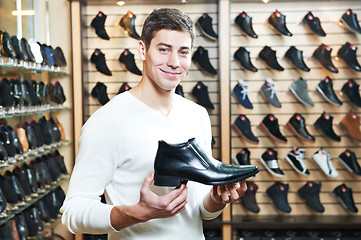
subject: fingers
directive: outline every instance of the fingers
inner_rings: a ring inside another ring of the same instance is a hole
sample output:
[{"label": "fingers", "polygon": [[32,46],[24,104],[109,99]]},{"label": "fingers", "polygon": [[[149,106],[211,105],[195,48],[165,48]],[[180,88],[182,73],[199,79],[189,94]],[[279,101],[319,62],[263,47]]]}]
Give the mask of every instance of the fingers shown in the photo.
[{"label": "fingers", "polygon": [[222,185],[218,186],[214,186],[212,190],[212,194],[214,199],[219,201],[220,202],[225,203],[229,203],[237,201],[238,199],[242,197],[245,192],[246,192],[247,188],[246,182],[244,180],[242,181],[230,184]]}]

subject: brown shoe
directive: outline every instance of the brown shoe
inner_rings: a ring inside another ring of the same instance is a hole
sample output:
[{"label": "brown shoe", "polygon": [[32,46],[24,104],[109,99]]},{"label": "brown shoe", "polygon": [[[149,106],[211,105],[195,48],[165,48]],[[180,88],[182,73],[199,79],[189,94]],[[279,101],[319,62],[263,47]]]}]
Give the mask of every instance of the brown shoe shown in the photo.
[{"label": "brown shoe", "polygon": [[26,136],[26,132],[24,128],[19,124],[16,124],[16,126],[14,128],[15,131],[17,132],[19,140],[23,147],[23,151],[26,152],[27,152],[29,148],[29,144]]},{"label": "brown shoe", "polygon": [[351,111],[349,111],[340,122],[340,126],[344,128],[352,138],[358,141],[361,141],[361,137],[360,124],[360,117]]},{"label": "brown shoe", "polygon": [[52,117],[54,121],[57,126],[61,136],[61,141],[65,141],[66,140],[66,136],[65,131],[62,125],[57,118],[57,117],[54,116]]}]

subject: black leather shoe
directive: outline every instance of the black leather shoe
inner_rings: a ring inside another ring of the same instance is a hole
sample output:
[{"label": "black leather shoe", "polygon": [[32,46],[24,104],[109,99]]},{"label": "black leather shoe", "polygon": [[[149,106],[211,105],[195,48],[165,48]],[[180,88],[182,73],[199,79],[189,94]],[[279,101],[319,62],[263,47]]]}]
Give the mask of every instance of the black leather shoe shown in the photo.
[{"label": "black leather shoe", "polygon": [[68,174],[64,161],[64,157],[60,154],[58,150],[56,150],[53,154],[53,156],[55,159],[61,173],[64,174]]},{"label": "black leather shoe", "polygon": [[21,214],[16,215],[16,225],[19,237],[19,240],[27,240],[29,236],[29,233],[25,218],[23,214],[24,213],[19,213]]},{"label": "black leather shoe", "polygon": [[242,150],[238,152],[235,158],[233,158],[233,162],[238,165],[250,165],[250,150],[249,152],[248,148],[242,148]]},{"label": "black leather shoe", "polygon": [[26,137],[28,141],[29,145],[29,149],[34,150],[37,148],[37,141],[36,136],[33,130],[29,124],[28,122],[24,122],[23,125],[23,127],[26,131]]},{"label": "black leather shoe", "polygon": [[287,128],[298,137],[302,140],[304,141],[311,142],[311,143],[315,142],[315,137],[311,135],[310,135],[306,128],[306,125],[305,120],[302,116],[301,114],[295,113],[289,120],[286,125]]},{"label": "black leather shoe", "polygon": [[65,97],[64,91],[59,81],[56,81],[53,86],[53,95],[58,99],[57,103],[59,104],[63,104],[66,100],[66,95]]},{"label": "black leather shoe", "polygon": [[342,89],[342,93],[346,95],[352,104],[353,103],[355,106],[360,107],[361,107],[361,98],[359,90],[359,84],[356,83],[353,79],[349,79],[343,86]]},{"label": "black leather shoe", "polygon": [[3,32],[1,32],[0,37],[1,55],[10,58],[15,58],[16,54],[12,45],[11,44],[10,35],[5,31]]},{"label": "black leather shoe", "polygon": [[105,56],[101,51],[100,49],[95,49],[95,50],[92,55],[90,61],[95,64],[96,69],[100,72],[108,76],[112,76],[112,74],[107,65],[106,66]]},{"label": "black leather shoe", "polygon": [[258,70],[252,63],[250,57],[250,52],[247,51],[244,47],[240,47],[234,54],[234,58],[239,61],[244,68],[248,70],[253,72],[257,72]]},{"label": "black leather shoe", "polygon": [[340,20],[340,22],[350,30],[356,33],[361,34],[361,28],[358,21],[357,16],[357,14],[353,13],[354,12],[350,9],[348,9],[342,16]]},{"label": "black leather shoe", "polygon": [[335,105],[336,106],[341,106],[342,104],[342,103],[338,98],[336,94],[333,89],[333,82],[331,78],[329,77],[325,77],[325,78],[321,80],[317,86],[317,91],[329,102]]},{"label": "black leather shoe", "polygon": [[21,89],[21,93],[23,100],[24,107],[25,106],[31,106],[32,104],[32,99],[30,98],[30,94],[28,88],[28,84],[25,82],[28,82],[24,80],[22,81],[21,81],[20,85]]},{"label": "black leather shoe", "polygon": [[25,173],[26,175],[27,181],[28,181],[30,185],[30,189],[33,196],[36,196],[37,194],[38,185],[36,179],[34,171],[25,163],[24,163],[21,168]]},{"label": "black leather shoe", "polygon": [[0,239],[5,240],[14,240],[12,233],[12,227],[7,224],[2,224],[0,227]]},{"label": "black leather shoe", "polygon": [[8,79],[7,78],[3,78],[0,83],[0,95],[2,106],[6,107],[4,108],[9,108],[15,105],[15,102],[13,90]]},{"label": "black leather shoe", "polygon": [[280,12],[276,10],[268,19],[268,21],[274,28],[275,29],[280,33],[286,36],[292,36],[292,34],[288,29],[286,25],[286,16],[281,13]]},{"label": "black leather shoe", "polygon": [[24,100],[22,96],[21,85],[19,80],[11,79],[10,78],[9,82],[12,89],[14,100],[14,106],[19,108],[20,107],[24,104]]},{"label": "black leather shoe", "polygon": [[267,114],[262,121],[259,126],[265,132],[274,140],[280,143],[286,144],[287,142],[286,136],[285,138],[280,131],[279,127],[278,120],[273,114]]},{"label": "black leather shoe", "polygon": [[214,110],[214,106],[210,99],[208,91],[208,87],[201,82],[199,81],[194,87],[192,91],[192,95],[196,97],[198,104],[199,104],[204,107],[211,110]]},{"label": "black leather shoe", "polygon": [[215,159],[208,153],[201,148],[196,142],[194,138],[187,140],[187,142],[178,144],[169,144],[164,141],[159,141],[154,165],[155,173],[155,186],[171,186],[180,187],[183,180],[184,181],[194,181],[209,185],[222,185],[240,181],[255,175],[259,171],[257,166],[253,165],[241,166],[236,166],[223,163]]},{"label": "black leather shoe", "polygon": [[5,196],[2,191],[1,186],[0,189],[0,218],[6,217],[7,215],[6,211],[7,201]]},{"label": "black leather shoe", "polygon": [[122,92],[129,91],[131,88],[127,82],[124,82],[119,89],[117,94],[124,93]]},{"label": "black leather shoe", "polygon": [[258,35],[254,32],[252,24],[252,17],[248,16],[246,12],[243,11],[243,12],[238,15],[235,19],[235,22],[242,30],[244,32],[249,36],[253,38],[258,38]]},{"label": "black leather shoe", "polygon": [[341,140],[340,136],[337,135],[334,131],[332,127],[333,117],[330,115],[324,112],[323,112],[319,118],[318,118],[314,124],[315,127],[319,130],[328,138],[333,141],[340,142]]},{"label": "black leather shoe", "polygon": [[331,58],[331,54],[332,48],[331,49],[328,45],[322,44],[314,51],[313,56],[314,58],[319,61],[319,62],[323,67],[329,71],[334,73],[338,73],[338,69],[336,68],[332,62]]},{"label": "black leather shoe", "polygon": [[43,146],[44,144],[44,138],[42,129],[40,125],[34,120],[33,119],[30,123],[31,128],[32,128],[36,138],[37,146],[38,148]]},{"label": "black leather shoe", "polygon": [[0,166],[7,166],[8,164],[8,154],[5,147],[3,142],[1,140],[0,142]]},{"label": "black leather shoe", "polygon": [[214,31],[212,25],[212,19],[207,13],[203,13],[201,17],[197,20],[196,24],[204,35],[213,40],[217,40],[218,36]]},{"label": "black leather shoe", "polygon": [[175,89],[175,93],[183,97],[184,97],[183,87],[179,84],[178,84]]},{"label": "black leather shoe", "polygon": [[53,48],[49,45],[47,45],[43,44],[44,46],[45,53],[47,57],[48,61],[48,65],[47,63],[48,66],[53,66],[55,65],[54,56],[54,52]]},{"label": "black leather shoe", "polygon": [[345,150],[345,151],[341,153],[338,157],[339,161],[352,173],[357,174],[355,175],[361,176],[361,168],[359,164],[358,163],[357,158],[354,152],[348,149]]},{"label": "black leather shoe", "polygon": [[240,136],[244,139],[250,143],[254,144],[258,144],[259,143],[259,139],[254,135],[251,129],[250,121],[249,120],[245,115],[241,114],[240,114],[232,125],[233,130]]},{"label": "black leather shoe", "polygon": [[361,71],[361,67],[357,59],[357,53],[356,55],[357,48],[355,45],[351,44],[348,42],[346,42],[339,50],[337,54],[338,57],[345,61],[346,64],[352,69],[356,71]]},{"label": "black leather shoe", "polygon": [[140,40],[140,36],[138,34],[135,29],[135,20],[136,16],[130,11],[128,11],[127,14],[122,17],[119,24],[128,34],[131,37],[137,40]]},{"label": "black leather shoe", "polygon": [[8,170],[8,171],[5,172],[5,176],[10,184],[12,188],[15,192],[18,200],[20,202],[25,202],[26,198],[25,197],[25,193],[20,184],[18,180],[14,174]]},{"label": "black leather shoe", "polygon": [[107,17],[103,12],[99,11],[98,13],[93,19],[91,23],[91,28],[92,26],[95,30],[96,35],[103,39],[108,40],[110,39],[104,27],[105,21]]},{"label": "black leather shoe", "polygon": [[6,177],[1,174],[0,175],[0,186],[3,193],[6,199],[7,203],[15,205],[16,204],[19,202],[15,189],[13,189],[11,182]]},{"label": "black leather shoe", "polygon": [[27,228],[28,228],[28,236],[30,237],[34,237],[38,235],[38,231],[37,226],[34,220],[34,216],[31,210],[32,209],[26,209],[26,210],[21,213],[23,213]]},{"label": "black leather shoe", "polygon": [[314,16],[310,10],[304,17],[303,19],[303,23],[304,23],[308,26],[311,31],[317,35],[322,37],[326,36],[326,34],[322,28],[321,23],[318,17],[314,17]]},{"label": "black leather shoe", "polygon": [[12,135],[8,132],[6,127],[4,126],[0,126],[0,141],[2,141],[3,142],[7,153],[9,157],[15,157],[16,153],[16,149],[13,143]]},{"label": "black leather shoe", "polygon": [[29,44],[25,38],[23,38],[19,41],[21,41],[21,45],[25,58],[26,61],[34,62],[35,64],[35,58],[32,52]]},{"label": "black leather shoe", "polygon": [[31,191],[31,187],[29,182],[28,181],[27,176],[25,172],[22,168],[18,167],[16,167],[13,171],[13,173],[16,177],[18,180],[18,181],[26,196],[30,197],[32,193]]},{"label": "black leather shoe", "polygon": [[25,60],[24,53],[23,55],[23,50],[21,45],[21,41],[15,36],[13,36],[10,38],[11,44],[16,54],[16,59],[21,60]]},{"label": "black leather shoe", "polygon": [[46,120],[45,116],[44,116],[38,120],[38,124],[42,130],[44,142],[45,144],[49,145],[55,142],[56,142],[56,137],[53,131],[53,127],[51,123],[50,122]]},{"label": "black leather shoe", "polygon": [[208,50],[207,50],[201,46],[199,46],[196,51],[193,55],[192,58],[193,62],[198,63],[199,67],[208,73],[213,74],[213,75],[217,74],[217,70],[214,68],[210,62],[210,60],[208,54]]},{"label": "black leather shoe", "polygon": [[18,154],[23,154],[23,147],[19,139],[16,131],[14,131],[12,127],[8,125],[6,128],[7,131],[10,135],[11,143],[14,147],[15,149],[15,153]]},{"label": "black leather shoe", "polygon": [[101,105],[105,105],[108,101],[109,103],[109,98],[107,92],[107,86],[104,84],[100,82],[97,82],[97,83],[93,88],[91,92],[91,96],[98,100]]},{"label": "black leather shoe", "polygon": [[310,69],[305,63],[303,59],[303,51],[298,50],[296,47],[292,46],[287,50],[286,54],[285,52],[285,57],[291,61],[297,68],[303,71],[309,72],[310,70]]},{"label": "black leather shoe", "polygon": [[134,55],[128,50],[130,49],[125,49],[121,54],[118,60],[125,65],[126,69],[131,72],[137,75],[142,76],[142,73],[137,66],[135,62]]},{"label": "black leather shoe", "polygon": [[288,202],[288,196],[289,184],[284,184],[281,182],[278,181],[273,184],[273,185],[269,187],[266,191],[267,196],[271,199],[276,208],[283,212],[290,213],[292,209],[291,208]]},{"label": "black leather shoe", "polygon": [[321,202],[320,201],[319,194],[320,196],[321,183],[318,184],[314,182],[310,181],[308,181],[305,185],[298,189],[298,193],[302,198],[306,200],[306,203],[308,207],[314,211],[322,213],[325,210]]},{"label": "black leather shoe", "polygon": [[41,99],[38,99],[34,89],[29,81],[25,80],[24,79],[22,83],[25,85],[25,86],[27,90],[27,93],[29,96],[30,97],[32,106],[37,106],[41,105]]},{"label": "black leather shoe", "polygon": [[43,200],[42,199],[40,200],[39,201],[35,203],[35,207],[37,208],[40,213],[41,218],[44,222],[49,223],[51,220],[50,214],[45,205]]},{"label": "black leather shoe", "polygon": [[61,205],[56,196],[54,192],[55,191],[52,191],[44,197],[44,204],[49,213],[51,218],[53,219],[57,219],[58,218],[59,210]]},{"label": "black leather shoe", "polygon": [[60,63],[59,61],[60,65],[58,66],[64,67],[68,64],[67,63],[63,52],[61,48],[60,47],[56,47],[54,50],[58,56]]},{"label": "black leather shoe", "polygon": [[284,71],[284,68],[278,63],[276,55],[276,51],[272,50],[269,46],[265,46],[261,51],[259,54],[260,59],[261,59],[266,62],[267,65],[273,69],[280,71]]}]

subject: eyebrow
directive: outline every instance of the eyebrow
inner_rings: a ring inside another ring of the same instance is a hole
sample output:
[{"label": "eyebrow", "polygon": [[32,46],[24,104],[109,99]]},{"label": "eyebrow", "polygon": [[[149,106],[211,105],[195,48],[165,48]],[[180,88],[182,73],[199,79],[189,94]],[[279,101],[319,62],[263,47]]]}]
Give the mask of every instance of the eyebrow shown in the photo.
[{"label": "eyebrow", "polygon": [[[158,43],[157,46],[161,46],[159,45],[164,46],[171,48],[172,48],[172,45],[166,43],[160,42],[162,43]],[[190,48],[185,46],[181,46],[183,47],[180,47],[180,49],[188,49],[189,51]]]}]

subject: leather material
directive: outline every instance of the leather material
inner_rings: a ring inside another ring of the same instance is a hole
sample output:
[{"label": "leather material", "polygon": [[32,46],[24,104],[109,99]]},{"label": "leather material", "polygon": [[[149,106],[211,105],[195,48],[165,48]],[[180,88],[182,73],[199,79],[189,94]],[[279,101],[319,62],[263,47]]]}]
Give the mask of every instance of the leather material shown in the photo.
[{"label": "leather material", "polygon": [[[46,187],[45,179],[42,173],[41,168],[38,163],[34,160],[30,162],[30,166],[29,166],[33,172],[38,188],[39,189],[44,190]],[[49,182],[50,184],[50,181]]]},{"label": "leather material", "polygon": [[303,23],[304,23],[308,26],[311,31],[317,35],[322,37],[326,36],[326,34],[323,29],[320,22],[319,18],[314,16],[310,10],[304,17],[303,19]]},{"label": "leather material", "polygon": [[8,178],[0,174],[0,186],[3,193],[6,199],[7,203],[13,204],[17,204],[19,201],[17,195],[17,194],[11,183]]},{"label": "leather material", "polygon": [[33,130],[29,124],[28,122],[24,122],[23,125],[23,127],[26,131],[26,137],[28,141],[29,145],[29,149],[34,150],[37,148],[37,141],[36,136]]},{"label": "leather material", "polygon": [[91,96],[98,100],[101,105],[105,105],[110,100],[107,93],[107,87],[104,83],[100,82],[97,82],[95,86],[93,88],[91,92]]},{"label": "leather material", "polygon": [[278,162],[278,153],[272,148],[267,148],[266,150],[261,156],[259,160],[264,166],[269,173],[277,177],[281,177],[280,178],[284,177],[284,173],[280,168]]},{"label": "leather material", "polygon": [[196,26],[198,26],[202,33],[209,38],[213,40],[217,40],[218,36],[213,29],[212,24],[212,19],[207,13],[203,13],[201,17],[199,17],[196,23]]},{"label": "leather material", "polygon": [[272,50],[269,46],[265,46],[261,51],[259,54],[260,59],[261,59],[266,62],[266,64],[270,67],[275,70],[282,71],[284,71],[284,68],[278,63],[276,55],[276,51]]},{"label": "leather material", "polygon": [[65,67],[67,64],[64,54],[61,48],[60,47],[56,47],[54,50],[54,54],[56,54],[58,58],[58,62],[59,61],[57,65],[61,67]]},{"label": "leather material", "polygon": [[130,11],[128,11],[127,14],[122,17],[119,24],[126,32],[129,36],[137,40],[140,40],[140,36],[139,35],[136,31],[135,26],[135,20],[136,16]]},{"label": "leather material", "polygon": [[334,73],[338,73],[338,70],[333,63],[331,59],[331,55],[332,47],[331,49],[328,45],[322,44],[314,51],[314,52],[312,56],[327,70]]},{"label": "leather material", "polygon": [[15,58],[16,54],[12,45],[11,44],[10,35],[5,31],[0,33],[0,37],[1,51],[1,55],[7,57],[11,58]]},{"label": "leather material", "polygon": [[24,163],[21,168],[25,173],[27,180],[30,186],[31,193],[34,195],[36,195],[37,194],[38,186],[35,175],[34,171],[25,163]]},{"label": "leather material", "polygon": [[4,164],[7,165],[8,158],[8,154],[5,147],[3,142],[1,140],[0,143],[0,165]]},{"label": "leather material", "polygon": [[330,115],[324,112],[323,112],[319,118],[318,118],[314,124],[315,127],[320,131],[329,139],[333,141],[340,142],[341,140],[340,136],[337,135],[334,131],[332,127],[333,117]]},{"label": "leather material", "polygon": [[6,129],[9,134],[10,134],[11,142],[15,149],[15,153],[18,154],[22,154],[24,153],[23,148],[23,146],[22,146],[17,134],[15,130],[13,130],[11,126],[7,125],[9,126],[6,126]]},{"label": "leather material", "polygon": [[328,76],[321,80],[317,86],[317,91],[329,102],[336,106],[341,106],[342,104],[342,103],[338,98],[333,88],[333,82],[331,78]]},{"label": "leather material", "polygon": [[281,182],[277,181],[266,190],[266,193],[269,198],[271,198],[272,201],[276,208],[283,212],[290,213],[292,209],[291,208],[288,202],[288,198],[289,184],[284,184]]},{"label": "leather material", "polygon": [[352,173],[357,174],[355,175],[361,176],[361,168],[359,164],[358,163],[357,158],[354,152],[348,149],[345,150],[345,151],[341,153],[338,157],[339,161]]},{"label": "leather material", "polygon": [[25,59],[26,61],[35,62],[35,58],[32,52],[29,44],[25,38],[23,38],[19,41],[21,41],[21,44],[23,51],[25,57],[26,55]]},{"label": "leather material", "polygon": [[350,110],[343,118],[340,123],[340,126],[343,127],[346,132],[354,139],[361,142],[360,120],[360,117]]},{"label": "leather material", "polygon": [[208,50],[201,46],[198,46],[197,50],[195,52],[192,57],[193,62],[197,63],[200,67],[200,68],[208,73],[213,74],[213,75],[217,74],[217,70],[213,67],[210,61],[208,54]]},{"label": "leather material", "polygon": [[248,148],[242,148],[242,150],[238,152],[235,158],[233,159],[236,164],[241,165],[250,165],[250,150],[249,152]]},{"label": "leather material", "polygon": [[287,36],[291,36],[293,35],[288,29],[286,25],[286,16],[282,14],[278,11],[276,10],[268,19],[268,21],[274,28],[276,30],[283,35]]},{"label": "leather material", "polygon": [[24,104],[24,100],[22,94],[20,81],[17,79],[10,79],[9,82],[12,89],[14,100],[15,103],[14,104],[15,107],[20,107]]},{"label": "leather material", "polygon": [[40,200],[36,203],[35,202],[35,207],[37,208],[40,213],[40,216],[43,221],[47,223],[49,223],[51,221],[51,217],[49,212],[46,207],[43,200],[42,199]]},{"label": "leather material", "polygon": [[38,147],[40,147],[44,145],[44,140],[42,130],[41,128],[35,120],[32,120],[30,124],[31,128],[32,128],[36,138],[37,146]]},{"label": "leather material", "polygon": [[92,26],[95,30],[96,35],[103,39],[108,40],[110,39],[104,27],[105,22],[107,17],[103,12],[99,11],[96,16],[95,16],[91,22],[91,28]]},{"label": "leather material", "polygon": [[233,130],[241,137],[248,142],[253,144],[257,144],[259,143],[259,139],[254,135],[251,129],[250,121],[249,120],[246,116],[247,115],[240,114],[232,125]]},{"label": "leather material", "polygon": [[24,170],[21,168],[17,166],[13,171],[13,173],[16,177],[18,180],[18,181],[26,196],[31,196],[32,193],[30,184],[28,180],[27,176]]},{"label": "leather material", "polygon": [[41,105],[41,99],[38,99],[34,89],[29,81],[25,80],[22,83],[26,86],[27,92],[27,93],[29,96],[30,97],[32,106],[37,106]]},{"label": "leather material", "polygon": [[309,134],[308,130],[307,132],[306,124],[305,120],[301,114],[295,113],[289,120],[286,125],[287,128],[298,137],[302,140],[304,141],[311,142],[315,142],[315,137]]},{"label": "leather material", "polygon": [[244,32],[249,36],[253,38],[258,38],[258,35],[254,32],[252,24],[252,17],[250,17],[247,13],[243,11],[243,12],[238,15],[235,19],[235,22],[242,30]]},{"label": "leather material", "polygon": [[108,67],[106,63],[105,56],[101,51],[100,49],[95,49],[91,57],[90,61],[94,64],[95,64],[96,69],[101,73],[102,73],[108,76],[112,76],[112,74]]},{"label": "leather material", "polygon": [[26,81],[21,81],[20,85],[21,87],[21,91],[22,97],[24,101],[24,106],[31,106],[33,104],[32,101],[32,100],[30,96],[29,90],[28,88],[29,84],[26,84]]},{"label": "leather material", "polygon": [[246,69],[253,72],[257,72],[258,70],[252,63],[250,57],[250,52],[245,49],[244,47],[240,47],[234,54],[234,58],[241,63],[242,66]]},{"label": "leather material", "polygon": [[310,70],[310,69],[305,63],[303,59],[303,51],[298,50],[298,49],[293,46],[291,46],[287,51],[285,54],[285,57],[290,60],[293,64],[295,66],[299,69],[303,71],[309,72]]},{"label": "leather material", "polygon": [[7,201],[5,195],[4,195],[2,190],[0,186],[0,216],[5,216],[7,215],[6,212]]},{"label": "leather material", "polygon": [[125,49],[121,54],[118,60],[125,65],[126,69],[131,72],[137,75],[142,76],[142,73],[137,66],[135,62],[134,54],[129,51],[129,49]]},{"label": "leather material", "polygon": [[359,84],[356,83],[353,79],[349,79],[343,86],[342,89],[342,93],[345,94],[352,104],[353,104],[358,107],[361,107],[361,98],[359,90]]},{"label": "leather material", "polygon": [[31,85],[33,89],[35,96],[36,100],[35,100],[39,106],[40,105],[43,104],[43,100],[41,94],[42,88],[41,90],[42,85],[40,85],[40,82],[35,82],[37,81],[33,80],[31,81]]},{"label": "leather material", "polygon": [[30,210],[34,208],[29,208],[31,209],[26,209],[23,213],[27,228],[28,228],[28,235],[29,237],[33,237],[37,236],[39,231],[38,230],[37,225],[34,218],[35,218],[33,212]]},{"label": "leather material", "polygon": [[15,175],[11,172],[10,171],[6,171],[5,174],[5,176],[11,185],[11,186],[15,192],[19,202],[25,202],[26,198],[25,197],[25,193],[20,184],[18,180]]},{"label": "leather material", "polygon": [[357,53],[356,55],[357,48],[355,45],[351,44],[348,42],[346,42],[339,50],[337,54],[338,57],[345,61],[346,64],[352,69],[356,71],[361,71],[361,67],[357,59]]},{"label": "leather material", "polygon": [[194,181],[209,185],[222,185],[240,181],[255,175],[259,171],[257,166],[253,165],[239,166],[225,164],[215,159],[207,152],[203,150],[199,144],[198,145],[194,138],[184,143],[176,144],[169,144],[164,141],[159,141],[154,165],[155,173],[155,186],[171,186],[180,187],[182,181]]},{"label": "leather material", "polygon": [[29,236],[29,233],[25,218],[23,213],[21,213],[16,216],[16,224],[20,240],[27,240]]},{"label": "leather material", "polygon": [[358,34],[361,34],[361,28],[359,24],[358,17],[357,19],[357,14],[356,14],[350,9],[348,9],[342,16],[340,20],[340,21],[345,27],[354,32]]},{"label": "leather material", "polygon": [[285,138],[280,131],[279,127],[278,120],[273,114],[267,114],[264,118],[260,124],[260,128],[274,140],[280,143],[286,144],[287,142],[286,136]]},{"label": "leather material", "polygon": [[49,213],[51,218],[53,219],[57,219],[58,218],[59,210],[61,206],[61,205],[60,201],[56,198],[56,195],[54,191],[53,191],[44,197],[44,204],[47,209]]},{"label": "leather material", "polygon": [[60,122],[56,116],[53,116],[52,118],[58,129],[60,133],[60,140],[62,141],[66,141],[66,134],[62,124]]},{"label": "leather material", "polygon": [[16,59],[21,60],[25,60],[24,53],[23,55],[23,50],[21,45],[21,41],[15,36],[11,36],[10,40],[14,50],[15,51]]},{"label": "leather material", "polygon": [[11,134],[8,132],[6,127],[4,126],[0,126],[0,141],[2,141],[3,142],[7,153],[9,157],[15,157],[16,153],[16,149],[13,143],[13,139]]},{"label": "leather material", "polygon": [[197,103],[206,108],[212,110],[214,110],[214,106],[210,99],[208,91],[208,87],[201,82],[199,80],[192,90],[192,95],[196,97],[197,101]]},{"label": "leather material", "polygon": [[15,105],[15,101],[14,96],[13,89],[8,79],[3,77],[0,83],[0,95],[2,106],[6,107],[4,108],[9,108]]},{"label": "leather material", "polygon": [[[7,220],[6,225],[7,225],[11,227],[12,237],[12,240],[19,240],[19,236],[18,231],[16,226],[16,222],[15,219],[12,219],[8,221]],[[10,240],[11,238],[9,239]]]},{"label": "leather material", "polygon": [[298,193],[302,198],[306,200],[306,203],[309,208],[316,212],[323,213],[325,209],[321,202],[319,197],[321,188],[321,181],[320,183],[316,183],[311,181],[307,181],[305,185],[298,189]]},{"label": "leather material", "polygon": [[26,136],[26,132],[24,128],[22,128],[18,123],[15,127],[15,130],[18,136],[20,142],[23,148],[23,151],[26,152],[27,152],[29,148],[29,144]]},{"label": "leather material", "polygon": [[61,173],[64,174],[68,174],[64,161],[64,157],[60,154],[58,150],[56,150],[53,154],[53,156],[55,159]]}]

